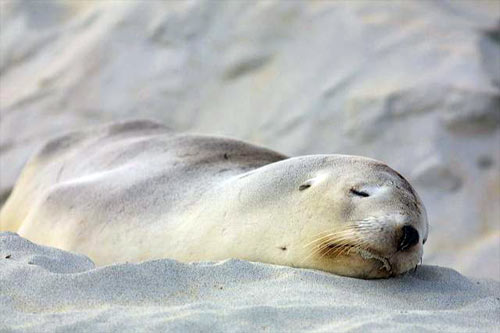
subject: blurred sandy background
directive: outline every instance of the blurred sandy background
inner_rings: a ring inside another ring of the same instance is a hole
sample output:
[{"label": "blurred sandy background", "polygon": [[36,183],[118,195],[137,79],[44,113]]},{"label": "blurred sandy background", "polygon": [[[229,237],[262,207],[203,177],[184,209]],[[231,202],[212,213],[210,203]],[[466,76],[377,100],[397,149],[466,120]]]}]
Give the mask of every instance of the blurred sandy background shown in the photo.
[{"label": "blurred sandy background", "polygon": [[416,188],[427,207],[431,227],[424,263],[453,267],[467,276],[500,278],[500,1],[393,1],[210,1],[9,1],[1,0],[0,8],[0,191],[4,201],[27,158],[47,139],[67,131],[119,119],[148,118],[159,120],[176,130],[228,135],[272,148],[290,155],[337,153],[365,155],[384,161],[402,173]]}]

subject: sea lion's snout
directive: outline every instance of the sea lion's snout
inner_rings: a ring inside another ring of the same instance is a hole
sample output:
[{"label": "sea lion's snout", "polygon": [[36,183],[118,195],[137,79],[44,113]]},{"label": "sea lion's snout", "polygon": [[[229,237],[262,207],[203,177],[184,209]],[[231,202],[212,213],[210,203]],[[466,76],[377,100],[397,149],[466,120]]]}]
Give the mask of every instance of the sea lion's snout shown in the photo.
[{"label": "sea lion's snout", "polygon": [[410,225],[406,225],[401,228],[401,235],[397,244],[397,250],[400,251],[405,251],[411,248],[419,242],[419,234],[417,230],[413,227]]}]

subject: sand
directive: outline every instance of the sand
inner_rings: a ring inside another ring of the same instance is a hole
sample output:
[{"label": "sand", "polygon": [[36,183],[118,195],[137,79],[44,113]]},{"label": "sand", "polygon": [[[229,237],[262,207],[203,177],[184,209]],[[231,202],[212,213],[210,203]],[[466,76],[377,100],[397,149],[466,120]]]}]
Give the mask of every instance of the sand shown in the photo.
[{"label": "sand", "polygon": [[498,36],[500,17],[500,1],[381,1],[291,1],[285,0],[247,1],[161,1],[51,0],[38,1],[0,0],[0,202],[6,198],[28,158],[48,140],[65,132],[133,118],[145,118],[159,121],[177,131],[229,136],[261,145],[291,156],[338,153],[367,156],[383,161],[406,177],[420,195],[428,213],[431,230],[425,249],[424,261],[429,264],[451,267],[466,275],[500,280],[500,82],[500,44]]},{"label": "sand", "polygon": [[96,268],[90,259],[80,255],[34,244],[13,233],[0,233],[0,332],[135,332],[139,331],[178,332],[247,332],[254,331],[277,332],[376,332],[498,332],[500,325],[500,283],[492,280],[480,280],[468,278],[451,269],[424,265],[417,270],[401,277],[384,280],[362,280],[337,276],[324,272],[236,260],[188,264],[166,259],[150,261],[138,264],[122,264]]}]

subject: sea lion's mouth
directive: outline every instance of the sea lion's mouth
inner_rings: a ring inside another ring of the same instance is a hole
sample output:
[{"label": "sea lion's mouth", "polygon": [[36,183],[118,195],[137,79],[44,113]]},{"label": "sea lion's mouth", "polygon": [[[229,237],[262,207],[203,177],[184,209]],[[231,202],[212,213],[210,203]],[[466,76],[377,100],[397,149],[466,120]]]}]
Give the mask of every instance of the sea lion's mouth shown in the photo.
[{"label": "sea lion's mouth", "polygon": [[380,261],[382,264],[382,268],[381,266],[380,270],[384,269],[388,272],[392,272],[392,267],[388,259],[366,249],[364,249],[356,248],[356,252],[364,259],[374,259]]},{"label": "sea lion's mouth", "polygon": [[388,258],[382,256],[375,251],[357,246],[346,244],[339,245],[339,244],[332,243],[327,246],[328,250],[339,255],[346,254],[344,255],[349,255],[353,252],[357,254],[363,259],[367,260],[374,259],[382,263],[382,267],[381,265],[380,270],[384,269],[388,272],[392,272],[392,267]]}]

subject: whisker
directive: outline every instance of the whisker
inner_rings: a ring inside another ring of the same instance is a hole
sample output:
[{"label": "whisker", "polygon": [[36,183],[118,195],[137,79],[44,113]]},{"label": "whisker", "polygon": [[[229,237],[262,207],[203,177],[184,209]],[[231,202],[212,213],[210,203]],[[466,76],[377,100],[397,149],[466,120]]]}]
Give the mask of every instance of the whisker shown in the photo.
[{"label": "whisker", "polygon": [[338,257],[345,254],[349,254],[354,251],[369,251],[369,245],[363,236],[363,232],[377,229],[380,227],[372,224],[374,219],[371,221],[364,219],[366,220],[352,220],[349,222],[359,222],[357,225],[351,226],[347,229],[335,232],[331,232],[331,230],[318,233],[316,237],[311,241],[303,246],[305,247],[303,248],[312,247],[311,251],[305,258],[301,260],[301,264],[302,264],[313,256],[320,254],[320,259],[327,256],[332,257]]},{"label": "whisker", "polygon": [[310,242],[304,245],[304,248],[309,246],[313,244],[321,241],[327,238],[329,238],[333,240],[338,238],[340,236],[344,237],[349,236],[355,234],[355,232],[351,230],[346,230],[342,231],[334,233],[330,233],[324,236],[317,238]]}]

